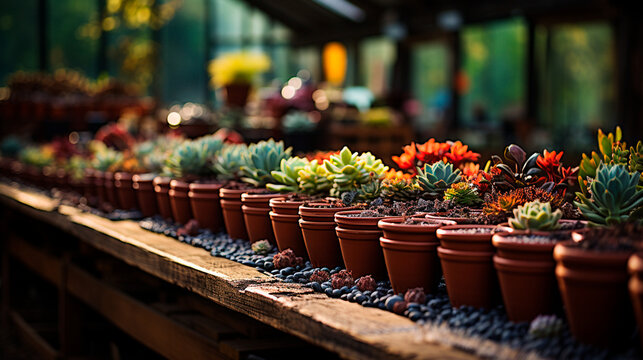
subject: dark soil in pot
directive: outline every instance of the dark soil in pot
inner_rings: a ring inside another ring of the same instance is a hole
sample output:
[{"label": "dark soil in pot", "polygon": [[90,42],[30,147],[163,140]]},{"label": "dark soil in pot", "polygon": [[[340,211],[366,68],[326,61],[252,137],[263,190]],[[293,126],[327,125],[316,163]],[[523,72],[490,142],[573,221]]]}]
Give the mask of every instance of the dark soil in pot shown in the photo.
[{"label": "dark soil in pot", "polygon": [[493,235],[492,242],[496,249],[496,254],[493,258],[499,281],[502,295],[509,319],[514,322],[531,321],[538,315],[556,314],[560,310],[560,299],[554,271],[555,267],[553,256],[553,249],[557,242],[569,239],[569,233],[536,234],[525,232],[516,231],[512,233],[498,233]]},{"label": "dark soil in pot", "polygon": [[271,243],[276,245],[274,232],[272,227],[272,223],[269,214],[271,210],[269,203],[270,200],[276,198],[284,198],[285,194],[254,192],[252,193],[244,193],[241,197],[242,207],[248,238],[252,242],[266,239]]},{"label": "dark soil in pot", "polygon": [[221,206],[219,192],[224,183],[220,182],[194,182],[189,185],[188,196],[193,214],[200,227],[209,229],[213,232],[221,231],[224,225],[223,216]]},{"label": "dark soil in pot", "polygon": [[138,208],[137,200],[134,188],[133,187],[133,175],[129,173],[125,172],[116,172],[114,175],[114,184],[118,198],[120,204],[122,209],[129,210]]},{"label": "dark soil in pot", "polygon": [[383,236],[388,239],[411,242],[438,242],[436,235],[436,231],[440,226],[455,225],[455,222],[448,220],[429,220],[413,218],[397,217],[393,217],[391,218],[383,218],[378,222],[378,226],[383,232]]},{"label": "dark soil in pot", "polygon": [[243,193],[257,191],[264,191],[261,189],[254,189],[247,184],[235,182],[231,182],[219,190],[220,201],[226,230],[230,236],[235,239],[242,239],[247,240],[248,238],[245,221],[242,210],[241,196]]},{"label": "dark soil in pot", "polygon": [[458,208],[450,211],[442,212],[436,212],[425,215],[425,219],[436,220],[449,220],[454,221],[458,224],[485,224],[487,223],[486,219],[483,215],[482,211],[476,210],[463,210],[466,208]]},{"label": "dark soil in pot", "polygon": [[441,245],[437,250],[440,259],[451,304],[456,308],[465,305],[481,308],[490,308],[500,299],[498,282],[493,263],[494,248],[491,241],[493,234],[499,230],[495,225],[454,225],[440,228],[436,233]]},{"label": "dark soil in pot", "polygon": [[569,241],[556,245],[553,256],[557,262],[556,275],[565,307],[565,310],[572,334],[581,342],[601,346],[617,344],[630,334],[633,328],[632,312],[628,298],[627,283],[629,279],[627,271],[627,263],[630,256],[636,249],[636,244],[643,244],[643,236],[638,228],[636,232],[613,229],[593,229],[582,233],[577,242]]},{"label": "dark soil in pot", "polygon": [[153,174],[137,174],[132,176],[132,186],[137,197],[139,208],[144,217],[148,217],[153,216],[159,213],[157,203],[156,195],[154,189],[153,181],[156,176]]},{"label": "dark soil in pot", "polygon": [[174,219],[171,208],[170,200],[169,196],[170,184],[171,179],[167,177],[158,176],[153,179],[154,192],[156,197],[158,209],[159,214],[165,219],[170,219],[174,222]]},{"label": "dark soil in pot", "polygon": [[188,196],[189,188],[189,183],[181,180],[174,179],[170,181],[170,189],[168,193],[174,221],[181,224],[186,224],[193,216]]}]

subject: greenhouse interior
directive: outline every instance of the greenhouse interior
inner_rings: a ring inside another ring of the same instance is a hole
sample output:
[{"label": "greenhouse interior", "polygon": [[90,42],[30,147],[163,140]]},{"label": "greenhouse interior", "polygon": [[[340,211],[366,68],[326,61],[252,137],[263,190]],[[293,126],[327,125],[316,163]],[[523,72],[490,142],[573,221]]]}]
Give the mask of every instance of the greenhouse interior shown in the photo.
[{"label": "greenhouse interior", "polygon": [[363,0],[5,0],[0,5],[0,359],[224,359],[229,360],[318,359],[643,359],[643,22],[636,2],[587,0],[475,1]]}]

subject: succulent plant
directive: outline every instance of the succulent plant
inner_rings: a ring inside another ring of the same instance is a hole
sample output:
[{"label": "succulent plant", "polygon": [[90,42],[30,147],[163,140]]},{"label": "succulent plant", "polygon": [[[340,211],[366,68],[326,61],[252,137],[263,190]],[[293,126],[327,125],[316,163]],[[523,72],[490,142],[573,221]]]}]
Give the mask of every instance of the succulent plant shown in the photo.
[{"label": "succulent plant", "polygon": [[272,249],[272,245],[266,240],[260,240],[253,243],[252,242],[251,248],[252,250],[255,254],[264,255],[268,254]]},{"label": "succulent plant", "polygon": [[299,171],[303,169],[308,164],[308,160],[304,158],[294,157],[286,159],[282,159],[280,165],[280,169],[271,172],[272,177],[280,184],[267,184],[266,188],[274,192],[300,192],[299,183]]},{"label": "succulent plant", "polygon": [[461,177],[459,169],[453,170],[453,164],[448,164],[442,161],[440,161],[431,165],[425,164],[423,169],[418,168],[417,180],[419,185],[426,195],[432,198],[441,198],[446,189],[455,183],[460,181]]},{"label": "succulent plant", "polygon": [[291,148],[284,148],[283,141],[275,142],[272,138],[267,141],[261,141],[250,145],[245,153],[243,153],[244,163],[241,167],[242,176],[241,180],[256,187],[263,187],[268,183],[274,181],[271,171],[279,170],[280,166],[281,160],[289,158],[292,150]]},{"label": "succulent plant", "polygon": [[216,155],[223,147],[223,143],[221,139],[210,136],[206,136],[192,141],[185,141],[175,149],[167,159],[165,166],[170,173],[175,177],[180,178],[192,176],[198,177],[214,175],[211,165],[212,160],[216,157]]},{"label": "succulent plant", "polygon": [[381,182],[379,179],[375,179],[365,184],[362,184],[357,191],[359,198],[365,200],[371,200],[379,197],[381,193],[382,189]]},{"label": "succulent plant", "polygon": [[608,225],[616,225],[634,221],[640,218],[643,205],[643,190],[637,188],[641,174],[637,172],[629,173],[626,167],[622,165],[614,165],[600,164],[597,169],[595,178],[590,180],[589,197],[580,192],[576,193],[579,201],[574,203],[579,209],[584,217],[588,219],[591,224],[603,226]]},{"label": "succulent plant", "polygon": [[419,196],[420,188],[415,178],[410,179],[402,178],[398,178],[394,179],[386,179],[382,181],[382,190],[381,194],[383,198],[395,201],[406,201],[415,199]]},{"label": "succulent plant", "polygon": [[105,172],[113,168],[123,161],[123,155],[121,152],[114,150],[110,148],[105,148],[95,153],[92,163],[92,167],[97,170]]},{"label": "succulent plant", "polygon": [[377,283],[371,275],[365,275],[356,280],[355,283],[359,291],[363,292],[368,291],[375,291],[377,287]]},{"label": "succulent plant", "polygon": [[630,152],[629,150],[630,155],[629,168],[630,172],[637,172],[641,173],[641,178],[640,176],[638,188],[643,190],[643,142],[639,141],[635,147],[630,147]]},{"label": "succulent plant", "polygon": [[52,152],[48,150],[43,146],[28,146],[20,151],[19,155],[19,159],[24,163],[38,168],[42,168],[49,165],[53,164],[54,160],[54,157]]},{"label": "succulent plant", "polygon": [[312,160],[301,169],[298,171],[299,186],[300,190],[304,193],[311,195],[326,193],[331,189],[332,183],[328,178],[328,173],[325,168],[316,160]]},{"label": "succulent plant", "polygon": [[314,282],[322,283],[330,280],[330,276],[329,272],[320,269],[316,269],[311,275],[309,281]]},{"label": "succulent plant", "polygon": [[558,229],[560,226],[559,221],[562,216],[562,212],[558,209],[552,212],[551,204],[549,202],[541,203],[540,201],[536,200],[519,206],[513,210],[513,218],[509,218],[509,224],[513,229],[520,230],[531,230],[552,231]]},{"label": "succulent plant", "polygon": [[529,334],[534,337],[539,338],[544,338],[558,336],[562,332],[563,328],[563,324],[562,320],[555,315],[539,315],[530,323],[529,330]]},{"label": "succulent plant", "polygon": [[543,170],[538,167],[538,153],[533,153],[528,159],[526,153],[519,145],[511,144],[505,148],[504,155],[504,161],[497,155],[492,155],[492,160],[494,164],[491,169],[491,173],[493,177],[491,181],[495,187],[501,190],[509,190],[522,187],[534,185],[542,185],[546,180],[543,173]]},{"label": "succulent plant", "polygon": [[295,253],[291,249],[287,249],[278,253],[273,256],[273,264],[276,269],[280,269],[288,267],[295,267],[299,265],[303,265],[303,257],[297,257]]},{"label": "succulent plant", "polygon": [[420,287],[416,288],[412,288],[408,289],[407,290],[404,295],[404,301],[408,302],[409,303],[413,303],[424,304],[426,300],[426,296],[424,290],[424,288]]},{"label": "succulent plant", "polygon": [[444,196],[444,200],[452,201],[456,204],[460,205],[473,206],[478,205],[483,202],[478,193],[476,188],[467,182],[459,182],[453,184],[445,191]]},{"label": "succulent plant", "polygon": [[220,153],[215,156],[212,166],[212,170],[217,174],[219,178],[228,180],[239,179],[241,176],[241,167],[245,165],[245,159],[244,155],[247,151],[247,146],[244,144],[226,144],[223,148]]},{"label": "succulent plant", "polygon": [[333,289],[339,289],[345,286],[351,288],[354,284],[354,280],[351,271],[347,270],[341,270],[331,276],[331,285]]},{"label": "succulent plant", "polygon": [[79,155],[73,155],[65,164],[65,170],[70,177],[75,180],[81,180],[84,176],[85,169],[88,165],[87,159]]},{"label": "succulent plant", "polygon": [[331,156],[329,160],[324,160],[324,167],[328,173],[328,178],[333,184],[330,194],[339,198],[343,192],[358,190],[360,186],[381,178],[388,169],[383,163],[369,152],[361,154],[351,152],[349,148],[345,146],[338,154]]}]

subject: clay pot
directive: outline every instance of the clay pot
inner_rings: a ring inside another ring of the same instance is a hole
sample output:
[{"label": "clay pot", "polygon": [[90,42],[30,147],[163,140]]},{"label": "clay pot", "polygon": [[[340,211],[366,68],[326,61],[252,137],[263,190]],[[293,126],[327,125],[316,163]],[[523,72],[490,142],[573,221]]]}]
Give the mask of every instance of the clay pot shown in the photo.
[{"label": "clay pot", "polygon": [[298,256],[306,258],[308,257],[301,229],[299,225],[299,219],[298,210],[299,206],[303,205],[304,201],[296,200],[287,200],[280,198],[274,198],[269,200],[269,204],[272,210],[269,214],[278,249],[282,251],[286,249],[290,249]]},{"label": "clay pot", "polygon": [[104,173],[95,169],[93,173],[94,185],[97,199],[96,204],[97,207],[102,208],[109,202],[107,196],[104,184],[105,178]]},{"label": "clay pot", "polygon": [[336,231],[339,241],[346,269],[352,272],[354,278],[358,278],[365,275],[371,275],[377,279],[386,279],[387,275],[383,252],[379,242],[382,232],[377,225],[379,221],[385,217],[355,217],[363,210],[351,210],[347,211],[342,211],[335,214]]},{"label": "clay pot", "polygon": [[517,322],[530,321],[538,315],[553,314],[557,312],[559,303],[559,294],[554,271],[555,267],[553,256],[554,241],[543,243],[532,243],[515,239],[515,237],[530,234],[522,231],[516,231],[512,233],[504,232],[493,234],[492,242],[496,249],[496,254],[493,258],[494,266],[497,272],[502,295],[508,316],[511,321]]},{"label": "clay pot", "polygon": [[132,174],[125,172],[116,172],[114,175],[114,184],[116,191],[117,196],[122,209],[130,210],[138,208],[136,196],[133,186]]},{"label": "clay pot", "polygon": [[[474,215],[479,211],[471,211],[473,218],[465,217],[456,217],[448,216],[447,213],[442,212],[430,213],[424,216],[426,219],[433,220],[447,220],[454,221],[458,224],[473,224],[478,219],[478,215]],[[482,213],[480,210],[480,214]]]},{"label": "clay pot", "polygon": [[241,207],[242,207],[241,197],[242,193],[263,191],[259,189],[233,189],[221,188],[219,191],[220,200],[226,230],[229,236],[234,239],[241,239],[248,240],[248,235],[246,229],[245,221]]},{"label": "clay pot", "polygon": [[285,194],[271,194],[249,193],[244,193],[241,197],[243,215],[248,236],[249,242],[254,242],[266,239],[272,244],[276,245],[276,243],[271,221],[269,214],[271,209],[269,205],[269,200],[277,198],[284,198]]},{"label": "clay pot", "polygon": [[323,205],[323,203],[312,203],[306,206],[302,205],[299,208],[299,214],[301,218],[299,223],[309,259],[314,267],[327,267],[332,268],[338,266],[344,266],[341,250],[335,229],[334,214],[341,211],[354,209],[356,207],[336,207],[324,208],[314,207],[317,205]]},{"label": "clay pot", "polygon": [[435,234],[436,230],[443,225],[455,225],[453,221],[437,221],[433,224],[404,224],[405,219],[401,217],[380,219],[378,226],[383,232],[384,236],[379,239],[392,287],[397,293],[406,291],[407,289],[421,287],[427,292],[432,293],[436,288],[442,274],[436,250],[439,244]]},{"label": "clay pot", "polygon": [[133,182],[132,187],[136,195],[139,209],[144,217],[149,217],[158,214],[158,209],[156,196],[153,183],[155,176],[154,174],[137,174],[132,177]]},{"label": "clay pot", "polygon": [[104,180],[103,185],[105,193],[106,200],[108,204],[115,208],[121,208],[118,199],[114,182],[114,173],[110,172],[104,172]]},{"label": "clay pot", "polygon": [[167,177],[156,176],[153,181],[154,191],[156,198],[158,208],[158,212],[162,218],[167,219],[174,221],[173,212],[172,214],[171,204],[169,196],[170,184],[171,179]]},{"label": "clay pot", "polygon": [[201,227],[209,229],[213,232],[217,232],[223,229],[223,218],[220,201],[219,191],[223,185],[222,183],[191,183],[189,186],[189,190],[188,195],[194,217],[198,222]]},{"label": "clay pot", "polygon": [[631,333],[633,324],[631,308],[628,299],[627,285],[628,279],[627,266],[631,251],[596,251],[586,250],[574,245],[573,241],[556,244],[553,255],[557,263],[555,271],[572,335],[581,342],[599,346],[606,346],[615,343]]},{"label": "clay pot", "polygon": [[[643,253],[638,253],[633,255],[629,258],[628,265],[628,269],[631,276],[629,280],[628,286],[631,299],[638,326],[639,329],[643,329]],[[640,343],[643,347],[643,331],[638,330],[641,341]]]},{"label": "clay pot", "polygon": [[188,195],[190,183],[180,180],[174,179],[170,181],[170,189],[168,193],[173,217],[176,223],[185,224],[194,217],[193,216]]},{"label": "clay pot", "polygon": [[43,184],[46,189],[52,189],[57,186],[57,178],[56,169],[52,167],[48,166],[42,169],[43,175],[43,180],[44,184]]},{"label": "clay pot", "polygon": [[226,104],[230,107],[239,108],[243,108],[246,104],[247,100],[250,90],[250,84],[236,84],[232,83],[224,86],[224,97]]},{"label": "clay pot", "polygon": [[440,242],[441,246],[437,248],[438,255],[440,259],[450,301],[453,307],[457,308],[463,305],[467,305],[482,308],[491,308],[499,297],[497,296],[499,292],[497,278],[493,265],[493,257],[495,250],[491,241],[494,232],[484,233],[467,233],[457,232],[461,229],[473,229],[482,228],[496,231],[496,225],[453,225],[443,227],[437,230],[436,234]]},{"label": "clay pot", "polygon": [[[65,170],[63,169],[59,169],[56,171],[57,183],[57,187],[61,190],[68,190],[70,189],[69,182],[69,177]],[[38,184],[39,174],[41,173],[40,169],[35,168],[37,169],[30,169],[30,172],[34,172],[31,176],[35,177],[34,178],[34,184]]]},{"label": "clay pot", "polygon": [[84,189],[83,194],[89,206],[96,207],[98,202],[97,195],[97,189],[95,184],[96,180],[96,172],[92,169],[85,169],[85,176],[83,180],[83,185]]}]

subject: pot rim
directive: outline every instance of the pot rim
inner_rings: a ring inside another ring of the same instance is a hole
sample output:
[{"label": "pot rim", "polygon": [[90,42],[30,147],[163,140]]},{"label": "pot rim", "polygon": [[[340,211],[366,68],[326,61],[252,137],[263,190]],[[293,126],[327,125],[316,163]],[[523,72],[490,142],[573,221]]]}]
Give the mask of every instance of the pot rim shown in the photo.
[{"label": "pot rim", "polygon": [[355,210],[348,210],[342,211],[335,213],[335,219],[357,219],[370,220],[374,220],[392,217],[393,216],[388,216],[366,217],[357,217],[347,216],[350,214],[355,214],[363,212],[369,210],[361,210],[357,209]]},{"label": "pot rim", "polygon": [[335,222],[328,222],[308,221],[303,219],[299,219],[298,223],[303,230],[305,226],[309,229],[317,228],[314,230],[335,230],[336,224]]},{"label": "pot rim", "polygon": [[633,275],[640,273],[643,273],[643,254],[642,252],[638,252],[631,255],[628,261],[628,272]]},{"label": "pot rim", "polygon": [[285,198],[271,198],[269,201],[269,206],[274,207],[272,206],[277,206],[281,208],[290,208],[297,209],[306,201],[300,200],[289,200]]},{"label": "pot rim", "polygon": [[383,249],[400,250],[407,250],[411,251],[424,250],[428,250],[430,251],[435,249],[439,246],[439,242],[408,242],[390,239],[384,237],[380,237],[379,240],[380,245]]},{"label": "pot rim", "polygon": [[[463,224],[457,224],[455,225],[449,225],[441,227],[436,231],[436,235],[439,239],[452,240],[486,241],[490,241],[495,233],[504,232],[496,225]],[[457,232],[454,230],[461,229],[476,229],[474,228],[499,229],[497,232],[483,233],[463,233]]]},{"label": "pot rim", "polygon": [[192,191],[196,190],[199,191],[216,191],[218,195],[218,190],[225,184],[221,183],[203,183],[191,182],[193,183],[189,183],[189,190]]},{"label": "pot rim", "polygon": [[381,230],[356,229],[344,228],[340,226],[336,226],[336,231],[339,235],[340,233],[350,235],[350,234],[367,236],[368,235],[381,235]]},{"label": "pot rim", "polygon": [[299,215],[287,214],[282,214],[273,212],[275,211],[270,211],[269,214],[272,220],[273,217],[279,219],[299,219]]},{"label": "pot rim", "polygon": [[273,198],[283,198],[287,196],[286,194],[278,193],[261,193],[249,192],[247,191],[243,193],[242,192],[241,197],[242,201],[246,200],[255,201],[262,201],[269,200]]},{"label": "pot rim", "polygon": [[500,232],[496,233],[492,236],[492,243],[494,247],[499,248],[510,250],[524,250],[528,249],[532,251],[552,251],[557,242],[545,243],[533,243],[513,241],[505,239],[510,236],[518,236],[528,234],[521,232]]},{"label": "pot rim", "polygon": [[608,265],[617,266],[626,263],[634,251],[605,251],[585,249],[576,246],[572,246],[576,243],[572,240],[557,243],[554,249],[553,255],[555,260],[559,262],[571,262],[579,264],[588,264],[610,266]]},{"label": "pot rim", "polygon": [[141,174],[133,174],[132,177],[132,181],[135,182],[141,183],[142,182],[146,182],[153,183],[157,176],[155,174],[151,173],[145,173]]},{"label": "pot rim", "polygon": [[456,222],[451,220],[442,220],[426,219],[430,222],[435,222],[435,224],[427,225],[429,224],[402,224],[401,222],[407,219],[404,217],[388,217],[378,221],[378,227],[383,230],[396,231],[407,230],[412,233],[433,233],[438,229],[444,226],[451,226],[456,224]]},{"label": "pot rim", "polygon": [[155,176],[153,180],[153,184],[156,185],[162,186],[165,185],[169,186],[170,182],[171,182],[172,178],[164,176]]},{"label": "pot rim", "polygon": [[437,251],[439,256],[442,255],[462,258],[462,260],[473,260],[473,258],[477,258],[481,260],[486,260],[490,262],[492,261],[492,257],[496,253],[492,251],[474,251],[458,250],[446,248],[442,246],[438,246]]}]

